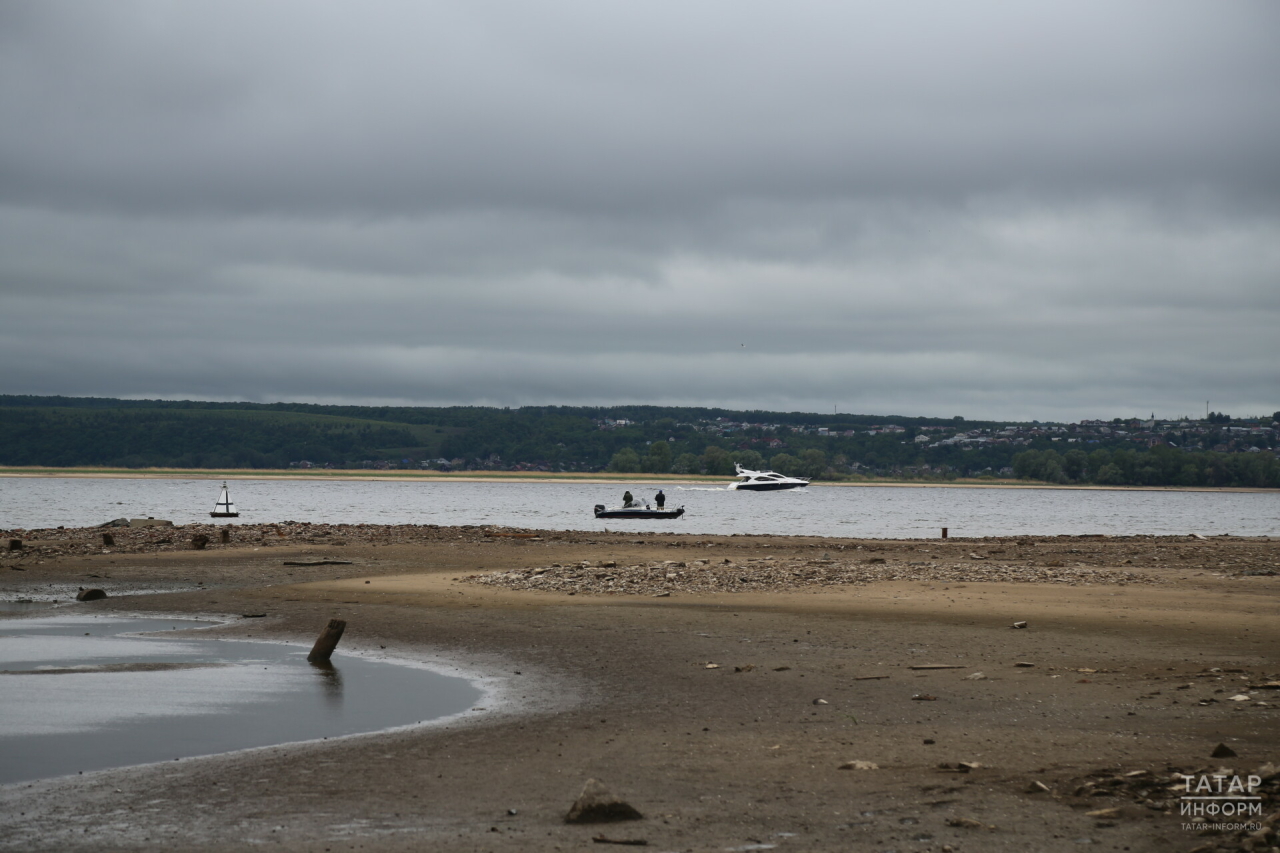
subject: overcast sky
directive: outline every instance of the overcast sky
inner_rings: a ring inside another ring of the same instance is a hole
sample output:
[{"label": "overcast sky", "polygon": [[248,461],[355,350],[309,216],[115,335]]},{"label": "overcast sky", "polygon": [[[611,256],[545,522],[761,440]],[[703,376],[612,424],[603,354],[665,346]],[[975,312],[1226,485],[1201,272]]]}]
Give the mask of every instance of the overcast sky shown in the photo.
[{"label": "overcast sky", "polygon": [[641,403],[1028,420],[1201,413],[1270,414],[1280,405],[1280,3],[1220,2],[819,2],[555,0],[500,2],[185,0],[0,0],[0,393],[222,400],[488,405]]}]

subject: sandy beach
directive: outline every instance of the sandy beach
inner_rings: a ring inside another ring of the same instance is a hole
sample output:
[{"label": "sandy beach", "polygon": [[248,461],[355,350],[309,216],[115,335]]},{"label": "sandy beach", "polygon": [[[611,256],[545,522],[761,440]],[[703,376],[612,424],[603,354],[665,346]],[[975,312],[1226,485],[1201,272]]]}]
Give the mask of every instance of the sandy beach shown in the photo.
[{"label": "sandy beach", "polygon": [[[656,851],[799,850],[995,851],[1251,849],[1244,833],[1190,828],[1182,815],[1174,774],[1259,774],[1263,817],[1280,811],[1280,541],[1227,537],[1017,537],[910,541],[514,531],[509,529],[300,525],[236,525],[231,542],[192,551],[190,538],[213,527],[116,529],[109,548],[95,529],[23,532],[23,548],[0,555],[5,599],[56,588],[101,587],[110,598],[74,606],[78,611],[223,615],[225,636],[310,642],[332,617],[349,623],[340,648],[451,662],[488,674],[492,703],[451,724],[128,768],[0,788],[0,850],[235,849],[260,844],[283,850],[582,850],[641,840]],[[639,810],[644,819],[612,824],[567,825],[564,814],[592,777]],[[120,596],[112,590],[178,590]],[[1211,758],[1220,743],[1236,756]]]}]

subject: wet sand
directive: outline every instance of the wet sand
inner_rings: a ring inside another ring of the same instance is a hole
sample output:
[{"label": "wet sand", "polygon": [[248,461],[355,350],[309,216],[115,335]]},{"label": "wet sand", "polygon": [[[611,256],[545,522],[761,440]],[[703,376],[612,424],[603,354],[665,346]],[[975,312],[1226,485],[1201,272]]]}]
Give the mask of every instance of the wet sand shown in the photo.
[{"label": "wet sand", "polygon": [[[152,531],[117,531],[113,553],[100,553],[100,531],[55,531],[0,559],[4,593],[85,586],[181,590],[78,604],[77,611],[230,615],[225,636],[309,641],[335,616],[349,622],[342,648],[456,662],[491,673],[495,701],[463,723],[124,769],[0,789],[0,850],[231,849],[262,843],[281,850],[604,850],[593,838],[646,841],[655,850],[1133,850],[1244,849],[1234,835],[1184,829],[1170,774],[1228,769],[1244,774],[1280,759],[1280,673],[1280,575],[1280,542],[1257,539],[1039,537],[915,542],[545,532],[535,537],[490,536],[480,528],[360,528],[359,537],[311,525],[289,530],[245,526],[230,544],[185,551],[181,527],[158,547]],[[758,573],[772,564],[847,563],[901,568],[895,580],[789,589],[781,580],[759,591],[630,595],[605,592],[622,569],[689,571],[726,560]],[[641,821],[590,826],[565,825],[563,816],[588,778],[598,779],[645,814]],[[573,591],[532,591],[471,582],[479,574],[565,571],[587,560],[593,566]],[[1107,570],[1110,580],[1037,584],[965,580],[1000,568],[1057,565],[1065,571]],[[959,580],[939,581],[935,566],[947,566]],[[284,566],[322,560],[350,561],[350,565]],[[1220,742],[1239,757],[1210,758]],[[840,769],[858,760],[878,769]]]}]

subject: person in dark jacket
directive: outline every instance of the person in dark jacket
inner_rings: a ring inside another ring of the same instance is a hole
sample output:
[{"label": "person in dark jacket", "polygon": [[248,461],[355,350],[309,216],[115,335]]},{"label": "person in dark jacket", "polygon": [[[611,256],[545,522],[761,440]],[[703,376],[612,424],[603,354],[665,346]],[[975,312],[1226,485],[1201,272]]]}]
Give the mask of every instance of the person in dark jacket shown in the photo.
[{"label": "person in dark jacket", "polygon": [[631,492],[628,490],[624,493],[623,500],[623,508],[631,507],[633,503],[633,497]]},{"label": "person in dark jacket", "polygon": [[658,510],[663,510],[665,502],[665,495],[662,490],[659,490],[654,499]]}]

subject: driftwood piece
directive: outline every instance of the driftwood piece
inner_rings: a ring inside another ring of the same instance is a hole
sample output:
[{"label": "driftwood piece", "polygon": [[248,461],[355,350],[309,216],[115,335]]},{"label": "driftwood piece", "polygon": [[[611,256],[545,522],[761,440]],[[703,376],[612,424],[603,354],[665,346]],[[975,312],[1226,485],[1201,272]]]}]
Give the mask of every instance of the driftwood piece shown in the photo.
[{"label": "driftwood piece", "polygon": [[317,640],[307,658],[308,662],[327,662],[338,644],[345,630],[346,621],[337,619],[331,619],[322,633]]}]

